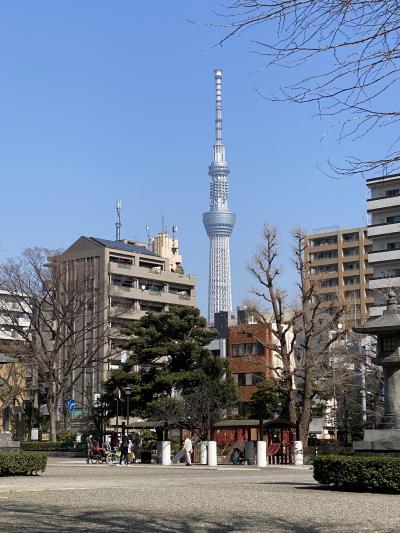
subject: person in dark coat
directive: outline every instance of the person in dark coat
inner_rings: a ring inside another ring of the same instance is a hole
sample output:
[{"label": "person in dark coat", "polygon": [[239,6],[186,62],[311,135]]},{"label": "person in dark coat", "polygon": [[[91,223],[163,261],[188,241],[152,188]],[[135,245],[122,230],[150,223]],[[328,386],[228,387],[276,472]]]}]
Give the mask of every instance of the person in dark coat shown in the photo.
[{"label": "person in dark coat", "polygon": [[122,435],[120,450],[121,450],[120,460],[119,464],[121,465],[122,464],[122,460],[124,460],[126,465],[128,464],[129,441],[129,437],[126,435]]}]

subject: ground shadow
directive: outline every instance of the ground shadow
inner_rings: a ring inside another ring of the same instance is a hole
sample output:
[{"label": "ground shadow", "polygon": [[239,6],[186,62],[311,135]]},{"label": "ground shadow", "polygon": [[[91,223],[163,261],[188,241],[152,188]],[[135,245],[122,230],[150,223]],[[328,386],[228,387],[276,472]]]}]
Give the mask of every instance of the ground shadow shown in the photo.
[{"label": "ground shadow", "polygon": [[282,518],[268,517],[255,513],[250,516],[232,516],[229,520],[211,516],[206,513],[166,514],[155,511],[150,512],[108,511],[102,511],[94,508],[79,512],[59,506],[28,504],[22,501],[9,501],[0,505],[1,518],[0,527],[1,532],[15,531],[19,533],[47,533],[52,532],[75,533],[80,530],[89,533],[109,532],[174,533],[178,532],[187,533],[201,532],[218,533],[223,533],[235,531],[306,533],[319,533],[326,530],[326,523],[297,523]]}]

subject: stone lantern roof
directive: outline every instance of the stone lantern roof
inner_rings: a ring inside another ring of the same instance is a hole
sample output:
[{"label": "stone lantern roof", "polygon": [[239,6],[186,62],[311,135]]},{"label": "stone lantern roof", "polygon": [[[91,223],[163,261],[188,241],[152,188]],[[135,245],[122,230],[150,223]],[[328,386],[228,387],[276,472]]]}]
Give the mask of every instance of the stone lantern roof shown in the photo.
[{"label": "stone lantern roof", "polygon": [[361,324],[353,327],[354,332],[373,335],[398,332],[400,331],[400,307],[395,293],[392,290],[388,295],[387,306],[382,315],[374,319],[370,320],[365,324]]}]

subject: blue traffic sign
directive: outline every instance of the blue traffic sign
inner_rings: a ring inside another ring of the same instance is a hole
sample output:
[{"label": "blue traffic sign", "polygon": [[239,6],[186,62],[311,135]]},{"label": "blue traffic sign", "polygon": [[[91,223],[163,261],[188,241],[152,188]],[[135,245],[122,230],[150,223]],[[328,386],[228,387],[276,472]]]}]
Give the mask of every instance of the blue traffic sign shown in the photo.
[{"label": "blue traffic sign", "polygon": [[71,413],[73,413],[75,409],[75,401],[74,399],[70,399],[67,401],[68,411]]}]

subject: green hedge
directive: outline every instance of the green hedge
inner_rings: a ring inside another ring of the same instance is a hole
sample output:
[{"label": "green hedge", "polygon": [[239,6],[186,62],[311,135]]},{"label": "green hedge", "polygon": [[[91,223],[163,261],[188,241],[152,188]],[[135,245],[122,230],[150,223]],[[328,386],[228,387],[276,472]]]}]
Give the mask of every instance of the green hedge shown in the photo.
[{"label": "green hedge", "polygon": [[20,445],[21,450],[28,451],[76,451],[77,449],[69,443],[65,442],[54,442],[56,443],[46,441],[42,442],[36,441],[22,441]]},{"label": "green hedge", "polygon": [[0,453],[0,477],[4,476],[27,475],[37,474],[45,471],[47,464],[47,456],[44,454],[40,454],[25,452],[21,452],[17,453]]},{"label": "green hedge", "polygon": [[384,492],[400,492],[400,457],[380,456],[319,456],[314,461],[314,477],[319,483],[349,490],[368,490]]}]

